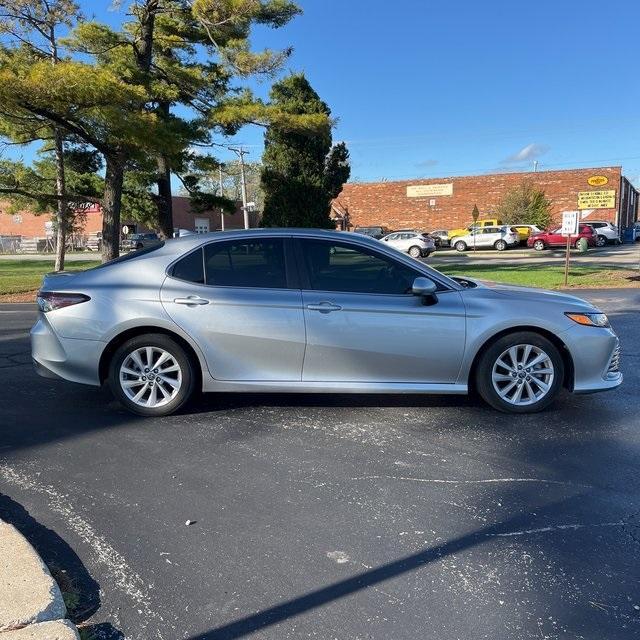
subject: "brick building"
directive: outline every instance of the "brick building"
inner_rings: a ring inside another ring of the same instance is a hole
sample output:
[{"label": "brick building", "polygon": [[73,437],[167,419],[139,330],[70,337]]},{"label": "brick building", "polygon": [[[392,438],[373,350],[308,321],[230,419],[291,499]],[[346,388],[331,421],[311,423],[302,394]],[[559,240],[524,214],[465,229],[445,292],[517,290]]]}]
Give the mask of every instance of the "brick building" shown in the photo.
[{"label": "brick building", "polygon": [[560,220],[562,211],[580,209],[584,218],[609,220],[623,229],[632,225],[638,216],[638,192],[622,174],[622,167],[599,167],[599,168],[492,174],[474,176],[366,183],[347,183],[333,203],[332,213],[339,227],[352,226],[381,225],[391,229],[414,228],[429,231],[464,226],[471,222],[473,206],[477,204],[481,217],[491,217],[506,192],[526,181],[543,190],[551,203],[555,220]]},{"label": "brick building", "polygon": [[[40,245],[46,244],[46,238],[52,236],[51,215],[47,214],[38,215],[25,211],[14,214],[8,213],[9,207],[7,203],[0,202],[0,241],[4,240],[7,245],[12,241],[16,244],[27,241],[35,241]],[[194,212],[191,208],[189,198],[176,196],[173,201],[174,228],[200,232],[214,231],[222,228],[221,215],[219,211]],[[102,230],[102,213],[99,205],[90,205],[84,209],[84,224],[80,235],[87,236],[94,236]],[[224,214],[225,229],[241,228],[245,225],[240,203],[233,215]],[[142,225],[138,224],[127,218],[126,211],[122,211],[122,224],[129,227],[130,232],[151,231]],[[259,220],[256,213],[250,213],[250,226],[258,226]]]}]

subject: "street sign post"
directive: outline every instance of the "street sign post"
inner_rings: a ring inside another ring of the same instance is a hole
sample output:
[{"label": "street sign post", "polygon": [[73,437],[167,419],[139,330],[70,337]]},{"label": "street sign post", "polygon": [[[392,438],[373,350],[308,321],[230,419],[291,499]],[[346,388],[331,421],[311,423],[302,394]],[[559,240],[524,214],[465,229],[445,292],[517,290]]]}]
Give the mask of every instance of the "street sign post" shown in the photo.
[{"label": "street sign post", "polygon": [[579,230],[580,215],[580,211],[565,211],[562,215],[562,221],[561,234],[566,237],[567,241],[566,246],[565,267],[564,276],[564,286],[568,286],[568,279],[570,256],[571,236],[577,234]]},{"label": "street sign post", "polygon": [[476,238],[477,228],[475,224],[479,218],[480,213],[476,203],[472,211],[472,218],[474,223],[473,228],[473,251],[476,252]]}]

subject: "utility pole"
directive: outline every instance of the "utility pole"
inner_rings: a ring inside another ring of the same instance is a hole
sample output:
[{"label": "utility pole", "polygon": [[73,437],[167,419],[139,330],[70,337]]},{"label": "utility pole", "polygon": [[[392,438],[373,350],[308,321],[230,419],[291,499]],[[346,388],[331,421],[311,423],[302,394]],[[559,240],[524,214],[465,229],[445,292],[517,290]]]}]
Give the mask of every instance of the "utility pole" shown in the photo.
[{"label": "utility pole", "polygon": [[[222,168],[222,164],[219,164],[219,181],[220,197],[224,197],[223,177]],[[221,220],[221,230],[224,231],[225,229],[224,210],[221,206],[220,210]]]},{"label": "utility pole", "polygon": [[238,156],[240,161],[241,175],[241,191],[242,195],[244,226],[245,230],[249,228],[249,220],[247,202],[246,181],[244,159],[244,155],[250,153],[241,147],[228,147],[229,150],[235,152]]}]

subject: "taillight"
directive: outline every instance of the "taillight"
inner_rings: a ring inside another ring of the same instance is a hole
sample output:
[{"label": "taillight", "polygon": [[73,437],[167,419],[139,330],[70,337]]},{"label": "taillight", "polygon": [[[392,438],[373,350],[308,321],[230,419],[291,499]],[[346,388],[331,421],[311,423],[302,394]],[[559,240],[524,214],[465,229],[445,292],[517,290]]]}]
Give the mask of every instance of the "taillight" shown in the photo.
[{"label": "taillight", "polygon": [[44,313],[85,302],[90,300],[90,297],[84,294],[63,292],[45,292],[39,291],[36,300],[39,307]]}]

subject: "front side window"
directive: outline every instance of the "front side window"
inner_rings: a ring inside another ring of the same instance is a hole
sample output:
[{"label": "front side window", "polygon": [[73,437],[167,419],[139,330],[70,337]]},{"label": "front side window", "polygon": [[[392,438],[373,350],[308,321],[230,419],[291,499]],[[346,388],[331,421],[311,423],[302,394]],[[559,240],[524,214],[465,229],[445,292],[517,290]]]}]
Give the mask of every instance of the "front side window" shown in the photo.
[{"label": "front side window", "polygon": [[204,248],[205,277],[207,285],[220,286],[274,288],[287,288],[283,239],[279,238],[262,238],[260,239],[242,240],[211,243]]},{"label": "front side window", "polygon": [[406,294],[411,292],[413,281],[422,274],[402,264],[368,249],[320,240],[303,240],[302,245],[302,252],[308,275],[310,288],[314,290],[377,294]]}]

